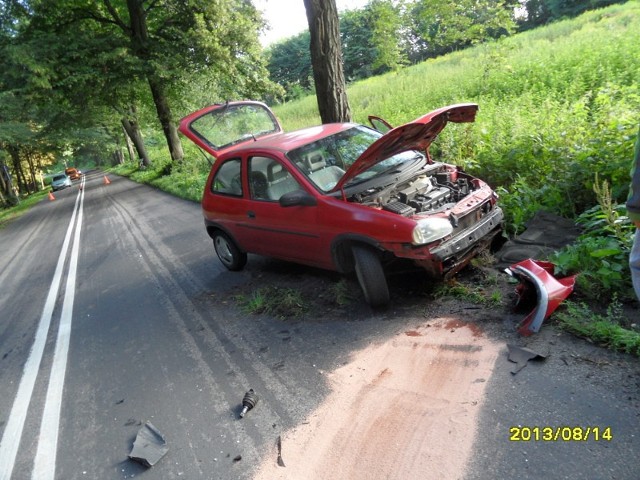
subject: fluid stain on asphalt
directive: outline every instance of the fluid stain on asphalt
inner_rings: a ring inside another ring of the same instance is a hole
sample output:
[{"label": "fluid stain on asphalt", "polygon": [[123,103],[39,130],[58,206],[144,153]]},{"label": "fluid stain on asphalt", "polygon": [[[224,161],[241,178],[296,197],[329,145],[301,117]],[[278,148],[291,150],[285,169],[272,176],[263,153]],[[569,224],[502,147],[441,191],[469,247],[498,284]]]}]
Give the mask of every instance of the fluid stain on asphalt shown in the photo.
[{"label": "fluid stain on asphalt", "polygon": [[334,479],[360,479],[383,478],[394,479],[423,478],[453,479],[463,477],[474,440],[477,419],[487,382],[478,382],[478,378],[490,379],[501,346],[485,336],[477,325],[452,318],[442,318],[429,321],[410,331],[404,332],[354,353],[350,362],[327,375],[333,391],[318,408],[296,427],[282,434],[282,448],[286,450],[287,469],[277,467],[275,452],[265,452],[264,461],[255,476],[256,480],[313,478]]}]

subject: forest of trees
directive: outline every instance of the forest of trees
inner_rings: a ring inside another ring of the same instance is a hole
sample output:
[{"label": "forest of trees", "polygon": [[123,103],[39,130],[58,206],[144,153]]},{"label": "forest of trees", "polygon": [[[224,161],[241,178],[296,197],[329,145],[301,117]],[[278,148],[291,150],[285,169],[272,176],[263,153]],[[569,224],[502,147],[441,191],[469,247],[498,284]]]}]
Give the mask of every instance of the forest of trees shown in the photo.
[{"label": "forest of trees", "polygon": [[[164,142],[171,164],[180,164],[184,154],[176,128],[178,118],[196,108],[225,99],[252,98],[277,103],[312,91],[324,72],[318,62],[331,60],[316,59],[316,73],[312,67],[313,44],[308,31],[263,50],[258,38],[265,25],[261,13],[248,0],[92,0],[0,0],[0,207],[14,205],[20,196],[40,190],[39,174],[51,167],[115,164],[126,158],[147,166],[151,161],[147,146]],[[615,2],[602,0],[371,0],[363,9],[342,12],[339,23],[322,24],[340,38],[334,45],[346,82],[361,79],[472,45]],[[314,19],[310,7],[326,4],[317,0],[299,0],[306,5],[310,26]],[[344,90],[330,102],[347,101]],[[340,108],[348,115],[348,104]],[[328,98],[328,91],[318,97]]]}]

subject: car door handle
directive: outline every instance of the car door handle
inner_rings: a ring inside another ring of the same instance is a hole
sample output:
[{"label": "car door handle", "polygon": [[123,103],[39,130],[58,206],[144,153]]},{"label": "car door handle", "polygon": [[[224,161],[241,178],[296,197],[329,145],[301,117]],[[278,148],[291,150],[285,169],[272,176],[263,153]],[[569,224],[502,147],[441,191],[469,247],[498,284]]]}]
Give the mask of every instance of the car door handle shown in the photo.
[{"label": "car door handle", "polygon": [[248,218],[255,218],[255,212],[251,211],[248,211],[247,214]]}]

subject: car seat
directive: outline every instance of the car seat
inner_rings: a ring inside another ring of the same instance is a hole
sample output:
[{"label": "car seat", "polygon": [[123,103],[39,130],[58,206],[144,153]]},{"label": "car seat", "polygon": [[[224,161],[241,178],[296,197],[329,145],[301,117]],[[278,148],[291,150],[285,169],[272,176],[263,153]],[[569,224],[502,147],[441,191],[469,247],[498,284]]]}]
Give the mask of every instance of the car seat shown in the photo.
[{"label": "car seat", "polygon": [[250,182],[251,192],[252,198],[265,200],[269,198],[268,191],[268,183],[267,178],[262,172],[256,171],[250,172]]},{"label": "car seat", "polygon": [[315,152],[305,156],[305,166],[308,171],[309,178],[320,188],[326,192],[335,186],[345,173],[340,167],[333,165],[329,167],[321,152]]},{"label": "car seat", "polygon": [[277,200],[283,195],[292,191],[300,189],[300,187],[298,183],[284,167],[280,163],[274,162],[267,167],[268,191],[268,199]]}]

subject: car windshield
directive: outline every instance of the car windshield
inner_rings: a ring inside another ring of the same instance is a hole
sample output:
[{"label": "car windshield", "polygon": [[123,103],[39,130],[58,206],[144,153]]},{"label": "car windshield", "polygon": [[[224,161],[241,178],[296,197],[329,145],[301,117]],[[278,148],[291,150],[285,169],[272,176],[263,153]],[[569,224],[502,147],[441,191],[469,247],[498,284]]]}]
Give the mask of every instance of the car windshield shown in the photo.
[{"label": "car windshield", "polygon": [[[327,192],[334,188],[344,174],[356,161],[369,146],[382,136],[381,133],[363,126],[355,126],[348,130],[326,137],[291,151],[286,154],[294,164],[323,192]],[[423,157],[419,152],[411,150],[402,152],[377,163],[350,180],[347,185],[353,185],[381,175],[390,170],[396,170],[408,163]]]},{"label": "car windshield", "polygon": [[57,181],[64,180],[66,177],[66,175],[62,174],[58,174],[60,175],[56,175],[53,177],[53,181]]}]

